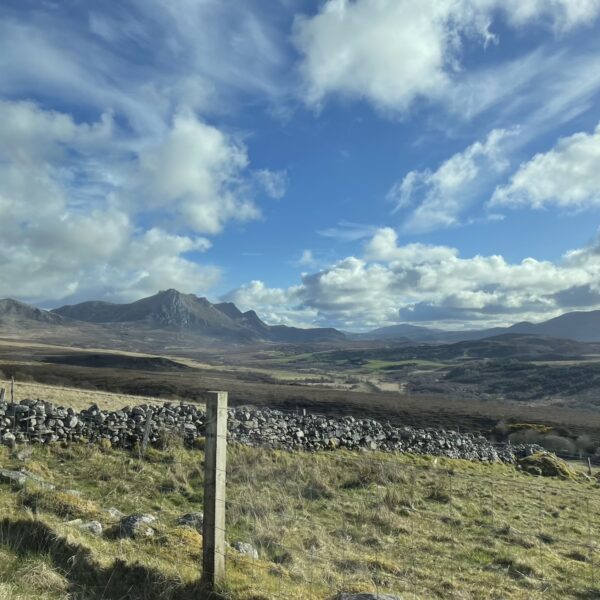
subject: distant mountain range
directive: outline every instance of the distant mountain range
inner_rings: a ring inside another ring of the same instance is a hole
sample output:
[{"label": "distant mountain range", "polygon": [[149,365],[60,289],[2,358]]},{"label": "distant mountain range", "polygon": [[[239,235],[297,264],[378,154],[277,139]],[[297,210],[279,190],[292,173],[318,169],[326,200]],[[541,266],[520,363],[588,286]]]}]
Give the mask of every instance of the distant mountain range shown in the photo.
[{"label": "distant mountain range", "polygon": [[500,327],[480,330],[448,331],[405,324],[401,324],[377,329],[357,336],[361,339],[378,340],[410,341],[428,343],[448,343],[472,340],[478,340],[504,334],[525,334],[557,338],[569,339],[581,342],[600,342],[600,311],[580,311],[567,313],[555,318],[539,323],[521,322],[508,327]]},{"label": "distant mountain range", "polygon": [[267,341],[291,343],[345,340],[345,335],[332,328],[320,328],[304,329],[280,325],[272,326],[265,324],[254,311],[241,312],[233,303],[212,304],[208,299],[170,289],[128,304],[118,304],[100,301],[89,301],[74,305],[66,305],[48,312],[14,300],[0,300],[0,326],[20,327],[24,329],[45,326],[75,326],[80,323],[102,326],[104,332],[108,328],[114,327],[116,331],[140,331],[162,329],[226,341],[239,342]]},{"label": "distant mountain range", "polygon": [[359,334],[343,333],[333,328],[299,328],[280,325],[272,326],[263,322],[253,310],[242,312],[232,303],[212,303],[204,298],[170,289],[134,302],[121,304],[99,301],[88,301],[47,311],[10,299],[0,300],[0,332],[50,331],[55,339],[59,339],[61,331],[84,331],[88,338],[97,332],[103,340],[112,335],[141,340],[147,331],[169,331],[171,336],[181,335],[238,343],[267,341],[282,343],[332,343],[348,341],[366,341],[418,343],[452,343],[477,340],[505,334],[522,334],[574,340],[580,342],[600,342],[600,311],[573,312],[539,323],[521,322],[509,327],[464,331],[447,331],[408,324],[400,324]]}]

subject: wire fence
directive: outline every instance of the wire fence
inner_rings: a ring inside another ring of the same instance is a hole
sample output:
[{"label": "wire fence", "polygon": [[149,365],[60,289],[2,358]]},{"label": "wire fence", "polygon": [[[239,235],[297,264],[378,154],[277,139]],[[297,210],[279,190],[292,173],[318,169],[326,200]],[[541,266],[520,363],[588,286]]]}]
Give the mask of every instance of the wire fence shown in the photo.
[{"label": "wire fence", "polygon": [[[600,531],[600,495],[595,478],[588,477],[588,463],[572,456],[573,480],[526,476],[511,465],[489,465],[443,458],[365,451],[290,452],[264,447],[249,447],[229,441],[225,469],[218,469],[227,482],[226,498],[217,498],[226,514],[221,531],[227,543],[220,551],[226,564],[226,577],[219,589],[222,598],[239,599],[330,599],[341,593],[365,592],[410,598],[600,598],[598,535]],[[31,523],[52,527],[44,553],[52,552],[57,539],[70,539],[95,551],[115,568],[102,570],[91,560],[86,573],[57,554],[56,563],[70,582],[82,587],[92,585],[114,598],[126,587],[130,598],[185,598],[197,588],[203,549],[201,512],[205,509],[205,457],[201,438],[192,443],[181,426],[154,447],[120,450],[96,444],[35,445],[28,437],[9,454],[7,450],[0,466],[13,476],[3,475],[3,484],[13,495],[4,505],[10,521],[0,528],[0,545],[14,547],[32,543]],[[150,431],[142,421],[140,430]]]},{"label": "wire fence", "polygon": [[[258,551],[252,558],[253,590],[275,598],[331,598],[336,592],[356,590],[418,598],[441,597],[543,597],[600,597],[597,585],[597,536],[599,528],[597,491],[566,482],[546,485],[536,480],[519,481],[519,475],[470,473],[425,462],[418,467],[374,454],[324,458],[306,457],[300,464],[287,458],[274,458],[269,451],[255,450],[254,460],[273,464],[270,470],[271,485],[252,470],[228,474],[230,497],[227,501],[227,536],[240,535]],[[277,588],[272,580],[273,573],[279,577]],[[243,500],[235,492],[239,484]]]}]

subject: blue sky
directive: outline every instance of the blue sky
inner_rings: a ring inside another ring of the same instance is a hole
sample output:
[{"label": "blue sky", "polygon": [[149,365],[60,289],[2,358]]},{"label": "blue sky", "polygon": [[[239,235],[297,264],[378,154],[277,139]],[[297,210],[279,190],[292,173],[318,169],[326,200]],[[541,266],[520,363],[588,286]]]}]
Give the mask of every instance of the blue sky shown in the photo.
[{"label": "blue sky", "polygon": [[600,308],[600,247],[598,236],[600,189],[600,0],[320,0],[130,0],[118,2],[0,0],[0,294],[50,307],[92,298],[127,302],[170,287],[255,309],[269,322],[361,329],[404,321],[451,328],[476,327],[550,318],[565,311]]}]

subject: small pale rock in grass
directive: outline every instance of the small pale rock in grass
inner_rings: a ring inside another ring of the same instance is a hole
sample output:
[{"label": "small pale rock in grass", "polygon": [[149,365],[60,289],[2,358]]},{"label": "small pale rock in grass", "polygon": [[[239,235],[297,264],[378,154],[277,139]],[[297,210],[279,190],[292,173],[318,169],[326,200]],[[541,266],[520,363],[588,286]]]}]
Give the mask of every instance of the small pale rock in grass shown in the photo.
[{"label": "small pale rock in grass", "polygon": [[83,523],[80,525],[80,529],[87,531],[96,536],[101,536],[103,532],[103,528],[101,523],[97,521],[91,521],[89,522]]},{"label": "small pale rock in grass", "polygon": [[16,471],[12,471],[8,470],[0,469],[0,483],[5,483],[22,487],[26,485],[28,477],[23,473]]},{"label": "small pale rock in grass", "polygon": [[239,553],[245,556],[247,556],[253,559],[258,559],[259,557],[257,549],[251,544],[246,542],[238,542],[233,543],[233,548]]},{"label": "small pale rock in grass", "polygon": [[120,522],[120,533],[122,537],[152,537],[154,534],[154,530],[149,526],[156,521],[156,517],[146,514],[134,514],[122,518]]},{"label": "small pale rock in grass", "polygon": [[125,516],[124,513],[113,507],[106,509],[106,513],[112,518],[117,519],[121,519]]},{"label": "small pale rock in grass", "polygon": [[177,524],[181,526],[185,526],[193,528],[201,532],[203,526],[204,516],[202,512],[195,512],[189,513],[183,515],[177,519]]},{"label": "small pale rock in grass", "polygon": [[16,444],[16,436],[13,434],[9,432],[6,433],[1,436],[1,440],[2,444],[10,447],[14,447]]}]

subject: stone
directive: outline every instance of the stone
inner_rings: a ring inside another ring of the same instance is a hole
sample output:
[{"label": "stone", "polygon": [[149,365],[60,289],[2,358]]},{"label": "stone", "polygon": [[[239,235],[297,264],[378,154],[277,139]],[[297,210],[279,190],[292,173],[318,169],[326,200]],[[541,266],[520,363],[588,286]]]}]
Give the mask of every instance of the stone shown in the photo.
[{"label": "stone", "polygon": [[2,435],[1,440],[2,444],[10,447],[14,447],[16,443],[16,437],[13,433],[9,432],[7,432]]},{"label": "stone", "polygon": [[111,518],[116,519],[121,519],[126,515],[119,510],[113,507],[106,509],[106,512]]},{"label": "stone", "polygon": [[183,515],[177,519],[177,524],[181,526],[185,526],[190,527],[195,529],[201,533],[203,525],[204,520],[204,516],[202,512],[195,512],[189,513]]},{"label": "stone", "polygon": [[154,530],[149,526],[156,521],[156,517],[146,514],[133,514],[122,518],[119,524],[119,532],[121,537],[132,538],[141,538],[154,536]]},{"label": "stone", "polygon": [[84,523],[79,525],[79,528],[97,536],[101,536],[103,532],[103,528],[101,523],[97,521],[92,521]]},{"label": "stone", "polygon": [[[494,445],[482,436],[452,431],[398,427],[372,419],[355,419],[351,417],[323,417],[303,412],[294,414],[266,408],[242,407],[229,409],[228,436],[231,442],[253,446],[287,450],[313,451],[338,448],[356,451],[406,452],[486,462],[501,462],[513,464],[519,459],[543,450],[537,445]],[[11,447],[25,441],[40,443],[80,441],[88,440],[107,450],[113,447],[131,449],[140,444],[144,433],[147,405],[125,407],[117,411],[101,411],[95,404],[79,412],[50,404],[41,400],[24,400],[22,404],[12,405],[0,401],[0,442]],[[153,406],[153,425],[149,442],[155,445],[163,445],[167,431],[182,436],[191,447],[204,437],[205,412],[196,405],[166,403],[162,406]]]},{"label": "stone", "polygon": [[24,487],[27,482],[27,476],[23,473],[19,471],[15,471],[0,469],[0,483],[4,483],[12,485],[19,487]]},{"label": "stone", "polygon": [[252,544],[245,542],[238,541],[233,544],[233,549],[242,555],[246,556],[255,560],[259,558],[259,555],[257,550]]}]

